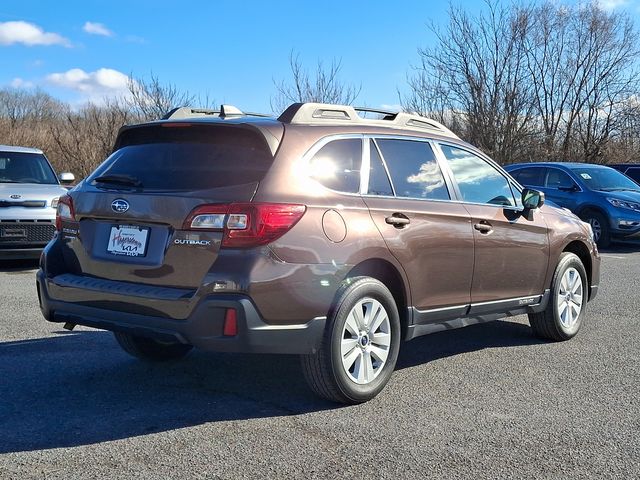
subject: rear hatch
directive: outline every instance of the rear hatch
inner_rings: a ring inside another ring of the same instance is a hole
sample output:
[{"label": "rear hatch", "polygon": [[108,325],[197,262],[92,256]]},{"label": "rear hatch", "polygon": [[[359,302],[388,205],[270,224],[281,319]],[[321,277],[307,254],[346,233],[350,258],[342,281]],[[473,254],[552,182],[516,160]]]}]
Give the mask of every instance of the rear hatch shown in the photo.
[{"label": "rear hatch", "polygon": [[151,124],[129,128],[120,133],[114,153],[70,195],[71,216],[59,225],[69,249],[65,249],[65,263],[75,273],[109,280],[196,289],[217,258],[223,233],[214,229],[190,229],[190,214],[203,205],[223,206],[235,202],[249,202],[273,161],[273,146],[269,146],[262,129],[239,123],[229,125],[215,122],[172,122]]}]

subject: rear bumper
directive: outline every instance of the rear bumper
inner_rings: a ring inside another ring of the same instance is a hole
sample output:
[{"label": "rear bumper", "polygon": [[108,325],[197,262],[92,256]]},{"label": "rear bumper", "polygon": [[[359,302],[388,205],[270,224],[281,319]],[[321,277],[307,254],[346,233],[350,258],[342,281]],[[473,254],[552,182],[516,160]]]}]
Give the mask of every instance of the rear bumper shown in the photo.
[{"label": "rear bumper", "polygon": [[[249,297],[239,294],[217,294],[204,297],[186,319],[176,319],[153,315],[148,312],[140,313],[133,313],[104,308],[94,302],[72,302],[51,298],[50,287],[59,288],[39,270],[36,277],[40,308],[46,320],[53,322],[80,325],[112,331],[118,331],[160,340],[190,344],[206,350],[226,352],[301,354],[316,352],[322,340],[326,319],[322,317],[313,318],[305,323],[285,325],[273,325],[265,322]],[[231,308],[235,309],[237,318],[237,335],[233,336],[222,335],[226,310]],[[70,285],[64,288],[72,294],[75,287]],[[127,302],[127,295],[122,295],[121,302]]]}]

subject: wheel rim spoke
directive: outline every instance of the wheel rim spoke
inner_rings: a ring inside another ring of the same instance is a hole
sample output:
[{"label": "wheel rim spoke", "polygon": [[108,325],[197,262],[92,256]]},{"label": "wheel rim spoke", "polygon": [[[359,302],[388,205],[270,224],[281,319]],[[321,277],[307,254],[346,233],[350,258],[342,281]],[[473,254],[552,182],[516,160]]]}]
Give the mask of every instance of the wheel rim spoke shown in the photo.
[{"label": "wheel rim spoke", "polygon": [[342,360],[343,366],[348,372],[354,365],[361,353],[360,349],[356,346],[348,352],[342,354]]},{"label": "wheel rim spoke", "polygon": [[386,360],[388,356],[388,350],[384,348],[383,348],[373,345],[370,350],[371,356],[373,357],[378,361],[382,363],[386,362]]},{"label": "wheel rim spoke", "polygon": [[366,384],[372,381],[374,377],[374,367],[373,367],[371,355],[369,351],[365,350],[362,355],[362,359],[364,366],[363,371],[364,369],[364,380]]},{"label": "wheel rim spoke", "polygon": [[353,308],[351,312],[351,316],[352,314],[354,318],[355,319],[358,330],[363,330],[365,326],[363,310],[363,303],[361,302]]},{"label": "wheel rim spoke", "polygon": [[356,338],[359,334],[360,329],[357,321],[353,312],[350,312],[350,313],[345,324],[345,328],[349,333],[352,337]]},{"label": "wheel rim spoke", "polygon": [[390,334],[383,332],[379,332],[381,333],[375,333],[373,336],[372,343],[375,345],[379,345],[387,347],[389,346],[391,342],[391,338]]}]

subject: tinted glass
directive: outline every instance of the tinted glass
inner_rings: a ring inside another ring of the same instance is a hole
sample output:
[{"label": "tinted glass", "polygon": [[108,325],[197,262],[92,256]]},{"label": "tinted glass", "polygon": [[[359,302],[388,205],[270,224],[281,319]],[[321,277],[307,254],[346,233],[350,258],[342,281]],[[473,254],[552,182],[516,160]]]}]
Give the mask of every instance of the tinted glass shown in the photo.
[{"label": "tinted glass", "polygon": [[446,199],[450,198],[443,176],[430,145],[428,143],[415,141],[378,139],[377,142],[389,170],[395,191],[397,197],[404,197],[426,199]]},{"label": "tinted glass", "polygon": [[390,181],[385,169],[380,155],[374,142],[370,140],[370,167],[368,193],[370,195],[379,195],[392,196],[393,192]]},{"label": "tinted glass", "polygon": [[193,125],[178,127],[163,127],[157,126],[137,128],[124,132],[118,140],[115,152],[89,177],[88,182],[101,175],[124,175],[133,177],[140,182],[144,190],[199,190],[255,182],[262,179],[271,165],[273,158],[263,138],[257,133],[235,127],[228,127],[204,125]]},{"label": "tinted glass", "polygon": [[575,183],[568,174],[556,168],[549,168],[546,183],[547,188],[570,188],[576,185]]},{"label": "tinted glass", "polygon": [[640,168],[634,167],[628,169],[625,173],[628,176],[637,182],[640,181]]},{"label": "tinted glass", "polygon": [[46,184],[58,184],[58,179],[43,154],[15,152],[0,152],[0,183],[23,183]]},{"label": "tinted glass", "polygon": [[496,168],[481,158],[470,152],[453,146],[442,145],[441,147],[460,189],[464,201],[468,202],[510,206],[516,206],[515,201],[508,181]]},{"label": "tinted glass", "polygon": [[544,176],[545,168],[539,167],[530,167],[526,168],[519,169],[513,172],[510,172],[514,177],[521,185],[528,186],[540,186],[544,185]]},{"label": "tinted glass", "polygon": [[362,141],[359,139],[345,139],[333,141],[325,145],[315,154],[310,163],[311,176],[325,186],[333,190],[350,193],[358,193],[360,185],[360,172],[362,156]]},{"label": "tinted glass", "polygon": [[572,167],[571,170],[591,189],[603,191],[623,191],[627,190],[634,191],[640,191],[640,186],[619,171],[606,167],[592,167],[586,166],[584,167]]}]

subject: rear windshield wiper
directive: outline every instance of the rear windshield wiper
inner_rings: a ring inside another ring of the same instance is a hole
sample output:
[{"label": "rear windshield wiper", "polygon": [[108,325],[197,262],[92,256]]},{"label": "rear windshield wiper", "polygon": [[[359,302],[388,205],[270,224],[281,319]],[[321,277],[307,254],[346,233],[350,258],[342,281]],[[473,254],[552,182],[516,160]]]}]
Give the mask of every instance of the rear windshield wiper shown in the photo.
[{"label": "rear windshield wiper", "polygon": [[136,187],[142,187],[142,182],[133,176],[121,174],[106,174],[94,178],[93,182],[101,183],[105,183],[117,185],[131,186]]}]

